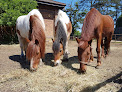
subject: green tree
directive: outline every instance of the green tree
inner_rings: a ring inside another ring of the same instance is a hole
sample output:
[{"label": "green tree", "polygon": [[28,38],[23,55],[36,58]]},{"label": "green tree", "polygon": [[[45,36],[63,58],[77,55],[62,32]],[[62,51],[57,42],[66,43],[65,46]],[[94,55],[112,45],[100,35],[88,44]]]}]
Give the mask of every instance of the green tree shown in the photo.
[{"label": "green tree", "polygon": [[115,21],[116,21],[119,16],[120,12],[121,12],[122,15],[122,0],[80,0],[80,4],[81,8],[84,7],[82,8],[86,8],[90,10],[90,9],[94,7],[95,8],[99,11],[101,11],[99,12],[105,15],[109,15],[113,17]]},{"label": "green tree", "polygon": [[74,35],[74,34],[77,30],[78,29],[82,26],[79,24],[83,23],[83,18],[84,20],[83,16],[84,17],[86,13],[86,11],[83,11],[82,13],[80,6],[79,7],[79,2],[76,2],[73,6],[72,1],[70,5],[69,3],[68,9],[67,7],[65,11],[67,12],[67,13],[69,17],[72,24],[72,34],[70,35]]},{"label": "green tree", "polygon": [[15,26],[16,20],[18,16],[19,18],[19,16],[27,14],[28,12],[37,7],[37,1],[35,0],[1,0],[0,3],[0,27],[1,25],[10,26]]},{"label": "green tree", "polygon": [[37,6],[37,1],[35,0],[0,0],[0,44],[3,43],[11,43],[15,42],[13,43],[17,42],[17,38],[15,28],[16,20],[19,16],[27,14],[33,9],[35,9]]},{"label": "green tree", "polygon": [[116,28],[122,27],[122,15],[117,19],[116,24]]}]

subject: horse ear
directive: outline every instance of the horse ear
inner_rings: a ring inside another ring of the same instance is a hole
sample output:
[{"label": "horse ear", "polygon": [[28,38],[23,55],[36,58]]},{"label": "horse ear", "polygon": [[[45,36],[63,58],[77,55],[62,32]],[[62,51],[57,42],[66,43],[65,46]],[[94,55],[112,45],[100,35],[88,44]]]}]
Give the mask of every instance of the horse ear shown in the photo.
[{"label": "horse ear", "polygon": [[77,44],[78,43],[80,42],[80,39],[76,37]]},{"label": "horse ear", "polygon": [[54,39],[52,38],[53,43],[54,43]]},{"label": "horse ear", "polygon": [[36,38],[35,40],[35,44],[38,45],[39,43],[39,42]]},{"label": "horse ear", "polygon": [[25,38],[26,42],[30,43],[29,42],[31,41],[27,38]]}]

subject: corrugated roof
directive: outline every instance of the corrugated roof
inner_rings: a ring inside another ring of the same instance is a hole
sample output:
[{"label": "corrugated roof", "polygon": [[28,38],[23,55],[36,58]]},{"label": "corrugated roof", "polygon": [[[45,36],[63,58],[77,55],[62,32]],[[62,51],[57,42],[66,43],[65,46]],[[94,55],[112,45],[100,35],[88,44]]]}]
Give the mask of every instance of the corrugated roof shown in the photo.
[{"label": "corrugated roof", "polygon": [[67,4],[63,3],[51,0],[37,0],[38,5],[39,3],[42,4],[54,6],[61,7],[65,7],[66,5]]}]

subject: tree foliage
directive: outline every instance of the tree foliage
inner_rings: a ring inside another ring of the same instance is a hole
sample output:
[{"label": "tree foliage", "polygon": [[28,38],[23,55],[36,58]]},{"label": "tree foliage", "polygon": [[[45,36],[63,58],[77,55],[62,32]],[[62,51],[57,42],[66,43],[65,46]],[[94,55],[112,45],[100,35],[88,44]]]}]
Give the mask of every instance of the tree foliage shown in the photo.
[{"label": "tree foliage", "polygon": [[116,24],[116,28],[121,27],[122,27],[122,15],[117,19]]},{"label": "tree foliage", "polygon": [[15,26],[16,21],[17,17],[22,16],[20,15],[24,15],[31,11],[33,9],[37,7],[37,1],[33,0],[1,0],[0,3],[0,27],[1,25],[10,26]]},{"label": "tree foliage", "polygon": [[8,43],[6,44],[15,43],[18,41],[17,38],[15,28],[16,20],[19,16],[27,14],[33,9],[37,7],[37,1],[35,0],[0,0],[0,45],[1,43],[3,44]]},{"label": "tree foliage", "polygon": [[120,12],[122,13],[122,1],[120,0],[80,0],[80,4],[81,8],[84,7],[82,8],[86,8],[90,10],[90,9],[94,7],[95,8],[99,11],[101,11],[99,12],[105,15],[109,15],[114,18],[115,22],[119,16]]},{"label": "tree foliage", "polygon": [[84,18],[83,19],[84,15],[85,17],[86,11],[83,11],[83,13],[79,5],[79,2],[76,2],[73,6],[72,1],[70,5],[69,3],[68,9],[67,7],[65,11],[67,12],[67,13],[69,17],[72,24],[72,35],[74,35],[74,34],[77,30],[78,29],[82,26],[80,25],[78,25],[82,23]]}]

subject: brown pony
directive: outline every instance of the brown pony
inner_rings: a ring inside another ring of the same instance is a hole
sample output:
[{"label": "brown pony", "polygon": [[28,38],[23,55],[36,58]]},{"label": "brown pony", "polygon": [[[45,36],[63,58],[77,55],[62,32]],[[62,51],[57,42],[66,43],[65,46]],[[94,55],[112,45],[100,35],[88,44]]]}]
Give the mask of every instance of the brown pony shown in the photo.
[{"label": "brown pony", "polygon": [[[32,70],[36,70],[40,62],[42,62],[42,58],[44,58],[45,52],[45,41],[46,39],[44,30],[45,30],[44,24],[43,17],[40,17],[41,15],[39,11],[35,9],[33,10],[28,14],[29,16],[29,21],[28,18],[27,20],[28,16],[22,16],[22,17],[20,16],[17,20],[17,26],[16,26],[18,38],[20,43],[21,51],[21,57],[23,54],[23,49],[25,50],[26,54],[26,59],[30,61],[30,69]],[[35,13],[37,14],[33,14],[33,12]],[[29,29],[28,27],[29,24]]]},{"label": "brown pony", "polygon": [[[80,72],[86,72],[86,65],[90,59],[93,60],[92,51],[91,47],[92,39],[95,38],[97,39],[97,46],[96,50],[97,54],[97,64],[96,68],[101,65],[100,54],[100,44],[102,48],[102,54],[101,54],[104,58],[105,54],[108,55],[110,46],[110,42],[112,38],[112,34],[114,33],[114,22],[112,18],[110,16],[106,15],[102,15],[99,11],[94,8],[92,8],[87,14],[84,20],[84,23],[83,24],[81,37],[80,39],[76,38],[78,45],[78,56],[80,63]],[[105,40],[103,43],[103,39],[105,36]],[[106,52],[104,55],[104,48]]]},{"label": "brown pony", "polygon": [[31,28],[30,29],[32,30],[30,34],[31,38],[30,36],[30,41],[27,48],[26,54],[26,58],[29,60],[31,60],[31,64],[30,68],[33,70],[37,69],[37,67],[39,63],[39,62],[43,61],[40,59],[44,58],[45,52],[45,41],[46,39],[44,30],[42,26],[40,25],[42,25],[39,19],[36,15],[31,15],[30,18],[30,24]]}]

